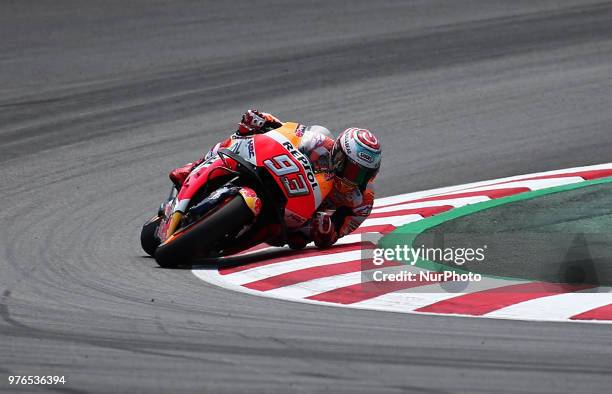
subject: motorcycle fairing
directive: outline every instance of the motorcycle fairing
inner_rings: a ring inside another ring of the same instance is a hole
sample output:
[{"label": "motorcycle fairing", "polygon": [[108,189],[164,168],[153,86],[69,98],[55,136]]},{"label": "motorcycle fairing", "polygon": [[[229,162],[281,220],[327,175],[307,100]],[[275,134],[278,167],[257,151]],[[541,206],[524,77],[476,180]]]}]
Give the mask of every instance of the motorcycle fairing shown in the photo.
[{"label": "motorcycle fairing", "polygon": [[[288,122],[281,127],[269,132],[248,137],[233,138],[231,145],[227,148],[256,166],[266,168],[284,193],[287,198],[287,204],[285,208],[285,217],[288,227],[294,228],[300,226],[311,217],[331,190],[332,183],[329,177],[322,173],[315,173],[308,158],[296,148],[299,146],[301,136],[299,132],[303,126],[296,123]],[[180,190],[174,202],[172,212],[178,212],[185,213],[193,196],[203,187],[205,183],[219,176],[227,175],[227,169],[236,171],[237,163],[232,160],[215,155],[192,170]]]},{"label": "motorcycle fairing", "polygon": [[[215,155],[194,168],[188,176],[182,186],[176,198],[173,212],[185,212],[193,196],[209,181],[220,176],[227,175],[225,168],[235,171],[237,164],[232,160],[225,160],[219,156]],[[252,144],[252,138],[242,138],[240,139],[234,139],[228,149],[243,156],[244,153],[247,152],[245,159],[250,161],[254,160],[254,155],[249,159],[248,153],[250,144]]]},{"label": "motorcycle fairing", "polygon": [[332,182],[323,173],[316,173],[307,157],[297,149],[301,137],[297,131],[303,126],[289,122],[279,128],[254,137],[257,165],[267,167],[270,173],[274,175],[276,181],[287,197],[287,204],[285,208],[285,219],[289,228],[299,227],[314,213],[331,190]]}]

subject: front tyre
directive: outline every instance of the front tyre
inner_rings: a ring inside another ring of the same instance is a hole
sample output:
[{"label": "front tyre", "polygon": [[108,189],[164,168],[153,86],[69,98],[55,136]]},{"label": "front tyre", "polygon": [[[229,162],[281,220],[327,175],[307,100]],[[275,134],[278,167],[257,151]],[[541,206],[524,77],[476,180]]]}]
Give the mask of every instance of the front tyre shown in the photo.
[{"label": "front tyre", "polygon": [[160,216],[158,216],[151,219],[144,224],[142,229],[140,238],[142,249],[150,256],[154,256],[156,250],[160,243],[160,241],[156,234],[159,225],[162,219]]},{"label": "front tyre", "polygon": [[254,215],[241,195],[237,195],[224,205],[214,212],[200,221],[178,230],[175,234],[158,247],[155,252],[155,258],[160,267],[171,268],[191,262],[194,258],[203,257],[210,253],[211,247],[215,246],[227,236],[232,236],[236,234],[246,225],[253,221]]}]

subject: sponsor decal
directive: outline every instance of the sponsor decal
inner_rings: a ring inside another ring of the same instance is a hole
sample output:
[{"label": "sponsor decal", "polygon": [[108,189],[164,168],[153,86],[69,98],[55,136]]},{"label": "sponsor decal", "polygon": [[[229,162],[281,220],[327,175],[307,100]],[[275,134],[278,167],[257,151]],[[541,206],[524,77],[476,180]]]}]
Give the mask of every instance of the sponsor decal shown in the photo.
[{"label": "sponsor decal", "polygon": [[250,158],[254,157],[255,154],[254,149],[254,143],[253,139],[250,139],[248,143],[248,148],[247,146],[249,157]]},{"label": "sponsor decal", "polygon": [[374,160],[372,156],[365,152],[361,151],[357,154],[359,158],[360,158],[368,163],[373,163]]},{"label": "sponsor decal", "polygon": [[227,148],[234,153],[238,154],[240,153],[240,149],[243,141],[239,140],[241,141],[234,141],[236,142]]},{"label": "sponsor decal", "polygon": [[344,135],[343,142],[346,153],[350,155],[352,152],[350,148],[349,139],[349,132],[346,132]]},{"label": "sponsor decal", "polygon": [[239,191],[248,207],[252,211],[255,216],[258,216],[262,208],[262,204],[261,200],[253,190],[247,187],[242,187]]},{"label": "sponsor decal", "polygon": [[311,186],[313,190],[319,187],[315,177],[313,169],[309,160],[298,150],[288,141],[287,141],[282,143],[282,144],[290,153],[297,161],[301,163],[305,171],[307,179]]},{"label": "sponsor decal", "polygon": [[295,134],[300,137],[302,137],[304,135],[306,128],[306,126],[304,125],[298,125],[297,130],[296,128]]}]

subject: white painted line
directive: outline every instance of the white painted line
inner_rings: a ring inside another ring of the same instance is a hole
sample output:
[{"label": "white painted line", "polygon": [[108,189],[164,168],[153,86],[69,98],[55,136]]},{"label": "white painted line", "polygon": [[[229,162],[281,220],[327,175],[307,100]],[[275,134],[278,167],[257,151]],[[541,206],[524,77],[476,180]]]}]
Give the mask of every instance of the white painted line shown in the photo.
[{"label": "white painted line", "polygon": [[479,196],[477,197],[451,198],[446,199],[413,203],[408,203],[386,207],[374,208],[372,213],[376,213],[391,212],[408,209],[414,209],[436,207],[447,205],[458,207],[485,201],[490,200],[490,198],[485,196]]},{"label": "white painted line", "polygon": [[532,190],[536,190],[576,183],[585,181],[579,177],[564,177],[562,178],[540,179],[536,180],[518,181],[494,185],[477,187],[469,190],[469,192],[476,192],[490,190],[496,190],[512,188],[528,188]]},{"label": "white painted line", "polygon": [[424,218],[420,215],[413,214],[415,215],[398,216],[379,218],[367,219],[363,222],[362,226],[384,225],[389,224],[393,225],[397,227],[408,223],[418,221]]}]

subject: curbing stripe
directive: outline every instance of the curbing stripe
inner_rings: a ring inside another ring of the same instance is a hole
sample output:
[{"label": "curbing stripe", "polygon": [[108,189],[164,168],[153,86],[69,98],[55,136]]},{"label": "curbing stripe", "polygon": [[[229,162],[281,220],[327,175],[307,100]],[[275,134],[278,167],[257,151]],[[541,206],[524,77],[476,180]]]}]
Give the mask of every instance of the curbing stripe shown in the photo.
[{"label": "curbing stripe", "polygon": [[315,249],[309,249],[305,251],[296,252],[290,250],[283,256],[263,261],[259,261],[254,263],[219,268],[219,273],[222,275],[227,275],[272,264],[285,262],[294,258],[300,258],[318,256],[351,251],[359,251],[366,247],[374,247],[375,245],[370,242],[354,242],[354,243],[342,245],[323,250]]},{"label": "curbing stripe", "polygon": [[389,293],[432,284],[437,282],[431,281],[414,280],[416,281],[394,282],[361,282],[314,295],[306,298],[311,300],[348,305],[380,296]]},{"label": "curbing stripe", "polygon": [[395,230],[397,228],[393,225],[387,224],[381,224],[383,225],[362,226],[355,230],[351,235],[355,234],[372,233],[379,233],[383,234],[388,233]]},{"label": "curbing stripe", "polygon": [[429,217],[449,210],[454,207],[450,205],[438,205],[438,206],[418,208],[414,209],[406,209],[387,212],[379,212],[370,214],[369,219],[373,219],[393,217],[398,217],[412,215],[416,214],[422,217]]},{"label": "curbing stripe", "polygon": [[608,321],[612,321],[612,304],[607,304],[609,305],[602,306],[582,313],[574,316],[570,317],[570,320],[593,320]]},{"label": "curbing stripe", "polygon": [[[387,282],[362,283],[363,266],[360,260],[338,261],[334,256],[339,250],[309,250],[297,253],[282,253],[284,248],[265,247],[259,253],[256,249],[249,251],[248,259],[264,256],[265,249],[275,249],[284,255],[262,262],[254,262],[245,266],[221,268],[217,271],[194,271],[196,276],[221,286],[250,293],[297,301],[370,309],[410,312],[457,315],[457,312],[427,311],[445,304],[455,304],[458,299],[468,300],[469,316],[475,316],[534,320],[595,321],[612,320],[612,303],[606,302],[605,297],[597,299],[595,294],[580,294],[579,287],[519,281],[508,287],[509,280],[489,278],[488,284],[476,290],[470,284],[464,289],[468,294],[397,292],[408,287],[431,288],[440,287],[440,283],[424,283]],[[442,220],[462,216],[476,206],[480,210],[521,199],[534,198],[541,192],[545,194],[611,181],[598,179],[612,176],[612,163],[531,174],[382,198],[375,200],[373,213],[351,237],[368,232],[384,233],[427,228]],[[569,308],[547,316],[545,305],[553,306],[565,299],[574,301],[573,295],[593,297],[578,308]],[[320,255],[331,257],[317,266],[305,267],[297,264],[290,268],[291,261]],[[528,290],[523,293],[500,291],[519,285]],[[288,263],[287,269],[257,269],[274,264],[278,265]],[[485,300],[484,293],[498,295],[495,301]],[[383,271],[398,269],[397,265],[389,264]],[[537,316],[538,304],[545,316]],[[354,242],[339,246],[344,247],[360,243]],[[413,267],[420,271],[424,267]],[[530,286],[540,286],[539,290]]]},{"label": "curbing stripe", "polygon": [[479,196],[477,197],[470,197],[454,199],[450,199],[441,201],[432,201],[416,203],[405,202],[401,202],[396,205],[381,207],[374,208],[372,212],[375,213],[395,211],[407,209],[425,208],[430,207],[435,207],[440,206],[441,202],[442,204],[451,206],[454,208],[467,205],[490,200],[487,196]]},{"label": "curbing stripe", "polygon": [[[329,264],[322,266],[311,267],[284,273],[247,283],[243,285],[248,288],[261,291],[266,291],[297,284],[303,282],[330,276],[345,274],[357,272],[361,272],[364,263],[360,259],[351,261]],[[381,268],[386,267],[396,266],[400,263],[388,262],[380,266]]]},{"label": "curbing stripe", "polygon": [[[518,187],[516,188],[505,188],[464,192],[452,194],[426,197],[408,201],[414,203],[432,201],[440,201],[452,198],[478,197],[485,196],[491,199],[495,199],[531,191],[531,189],[524,187]],[[396,204],[384,205],[379,207],[379,208],[397,205],[401,203],[394,203]]]},{"label": "curbing stripe", "polygon": [[232,274],[232,280],[241,284],[257,281],[278,275],[286,274],[295,271],[308,268],[313,268],[324,267],[331,264],[346,262],[356,260],[361,258],[361,250],[353,250],[340,253],[332,253],[320,256],[316,260],[309,257],[302,257],[298,255],[295,259],[284,261],[279,264],[275,264],[258,267]]},{"label": "curbing stripe", "polygon": [[418,312],[437,313],[448,314],[458,314],[480,316],[506,307],[533,299],[582,290],[596,287],[591,285],[573,285],[555,284],[540,282],[531,282],[533,283],[517,284],[467,294],[441,301],[435,303],[415,310]]},{"label": "curbing stripe", "polygon": [[554,296],[535,299],[509,306],[499,310],[487,314],[486,317],[497,318],[517,318],[540,319],[543,315],[549,319],[566,320],[606,305],[610,304],[612,295],[603,288],[597,288],[597,294],[590,290],[578,291]]}]

